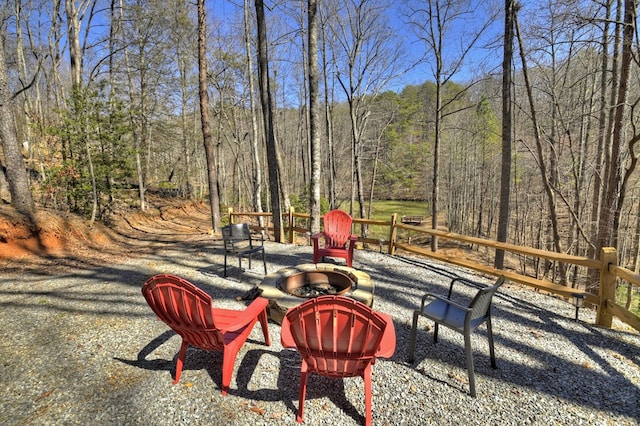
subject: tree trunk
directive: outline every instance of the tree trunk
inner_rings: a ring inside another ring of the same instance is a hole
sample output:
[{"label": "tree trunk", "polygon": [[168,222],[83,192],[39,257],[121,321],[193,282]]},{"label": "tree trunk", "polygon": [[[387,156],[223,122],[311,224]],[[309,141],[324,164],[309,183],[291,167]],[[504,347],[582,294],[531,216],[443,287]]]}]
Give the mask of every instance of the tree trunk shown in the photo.
[{"label": "tree trunk", "polygon": [[181,112],[180,110],[182,141],[182,154],[184,170],[184,181],[179,182],[184,185],[182,193],[184,197],[191,199],[193,196],[193,186],[191,176],[191,157],[189,143],[189,139],[188,116],[189,112],[188,95],[190,91],[189,82],[189,71],[191,67],[190,60],[191,54],[190,50],[185,53],[183,43],[188,44],[190,40],[184,40],[184,27],[180,25],[181,17],[189,14],[186,10],[187,5],[179,1],[176,7],[178,8],[175,12],[177,16],[175,21],[176,29],[176,61],[179,75],[181,98]]},{"label": "tree trunk", "polygon": [[4,35],[0,35],[0,140],[2,144],[6,166],[6,176],[11,197],[11,204],[19,211],[23,213],[30,214],[34,212],[35,208],[29,186],[28,176],[17,135],[14,119],[12,112],[12,97],[9,86],[8,79],[8,74],[6,66],[4,48]]},{"label": "tree trunk", "polygon": [[264,128],[265,132],[269,178],[269,183],[274,231],[274,238],[276,242],[282,242],[284,238],[282,222],[282,216],[280,200],[280,174],[278,162],[278,149],[276,144],[273,123],[273,116],[270,85],[269,80],[268,58],[266,28],[264,8],[264,4],[262,0],[255,0],[258,41],[258,68],[261,104],[263,111]]},{"label": "tree trunk", "polygon": [[[439,178],[440,168],[439,164],[440,156],[441,127],[442,123],[442,89],[441,72],[442,62],[441,60],[442,50],[439,49],[436,55],[438,65],[436,65],[436,84],[435,129],[433,155],[432,195],[431,200],[431,225],[434,230],[438,230],[438,215],[439,207],[438,203],[439,193]],[[431,239],[431,250],[435,253],[438,249],[438,238],[434,234]]]},{"label": "tree trunk", "polygon": [[220,227],[220,205],[218,189],[217,172],[213,142],[208,113],[209,103],[207,81],[206,35],[207,30],[204,0],[198,0],[198,50],[199,72],[199,91],[201,122],[207,167],[210,205],[211,205],[212,228],[214,233],[219,231]]},{"label": "tree trunk", "polygon": [[320,124],[318,94],[319,90],[317,40],[318,42],[317,9],[317,0],[308,0],[308,59],[309,63],[308,67],[309,93],[310,141],[311,170],[310,189],[310,202],[311,230],[312,234],[320,231],[320,181],[321,159],[319,128]]},{"label": "tree trunk", "polygon": [[[146,211],[146,206],[145,194],[146,192],[144,174],[142,166],[141,152],[140,133],[133,110],[129,109],[129,116],[132,132],[133,143],[135,154],[136,171],[138,184],[138,193],[141,211]],[[131,72],[127,71],[128,86],[130,102],[133,102],[134,97],[133,78]],[[130,70],[130,62],[127,48],[123,48],[123,55],[126,69]],[[119,0],[119,4],[120,16],[119,14],[120,26],[124,21],[124,7],[123,0]],[[123,38],[123,45],[128,46],[129,42]],[[125,37],[125,32],[122,31],[123,37]]]},{"label": "tree trunk", "polygon": [[611,246],[618,248],[619,244],[619,234],[622,216],[622,209],[628,194],[627,190],[630,178],[636,169],[638,162],[637,146],[640,142],[640,134],[636,133],[629,135],[623,128],[628,117],[626,107],[629,90],[629,81],[631,77],[631,65],[634,60],[634,42],[635,24],[637,20],[637,3],[633,0],[625,0],[625,12],[621,64],[620,82],[617,109],[615,119],[615,130],[613,136],[613,144],[622,147],[623,142],[629,152],[623,154],[627,159],[626,167],[619,166],[620,181],[616,193],[618,194],[617,207],[614,212],[613,225],[613,236]]},{"label": "tree trunk", "polygon": [[67,17],[69,53],[71,78],[72,88],[79,89],[82,81],[82,53],[80,47],[79,32],[80,30],[79,13],[74,2],[76,0],[67,0],[65,3],[65,8]]},{"label": "tree trunk", "polygon": [[[255,211],[262,212],[262,193],[263,187],[261,166],[258,147],[259,131],[257,120],[257,111],[255,97],[255,85],[253,75],[253,57],[251,47],[251,35],[249,5],[249,0],[244,0],[244,7],[245,43],[245,47],[247,58],[247,77],[249,85],[249,94],[251,114],[251,153],[253,161],[252,174],[254,186],[254,193],[253,202]],[[258,219],[262,227],[263,219],[261,215]]]},{"label": "tree trunk", "polygon": [[[600,200],[602,188],[602,173],[604,153],[604,147],[608,145],[609,137],[610,133],[607,130],[607,111],[611,108],[607,103],[607,88],[611,84],[613,87],[610,93],[615,93],[615,87],[617,84],[616,72],[611,73],[614,80],[610,83],[609,74],[609,55],[601,55],[602,59],[600,71],[600,111],[598,121],[598,139],[596,155],[594,162],[593,185],[593,190],[591,198],[590,229],[590,237],[593,242],[597,241],[598,229],[598,219],[600,212]],[[609,34],[611,10],[613,0],[609,0],[604,3],[606,7],[605,18],[603,24],[601,47],[604,52],[609,52]],[[592,243],[589,247],[587,255],[590,258],[595,258],[597,254],[596,249],[597,245]],[[598,271],[590,271],[590,282],[596,282]],[[616,68],[615,62],[613,63],[614,69]],[[614,54],[614,59],[618,56]]]},{"label": "tree trunk", "polygon": [[[618,239],[618,229],[622,206],[624,200],[627,178],[629,171],[623,169],[621,157],[622,145],[626,127],[624,121],[626,113],[626,105],[631,63],[633,59],[633,45],[636,17],[636,4],[634,0],[624,0],[624,19],[622,35],[622,44],[619,81],[610,153],[610,162],[605,168],[605,176],[604,180],[605,188],[602,199],[599,227],[598,247],[617,247]],[[635,158],[634,149],[634,144],[628,143],[631,158]]]},{"label": "tree trunk", "polygon": [[[327,159],[327,168],[328,196],[330,209],[335,209],[337,206],[337,196],[336,189],[337,173],[334,159],[335,159],[333,152],[334,148],[333,139],[333,117],[331,104],[329,95],[328,80],[326,77],[326,71],[324,80],[325,84],[325,91],[324,95],[325,107],[325,134],[327,141],[327,151],[326,155]],[[326,62],[323,68],[326,70]]]},{"label": "tree trunk", "polygon": [[[61,0],[52,0],[51,11],[57,11],[52,14],[51,27],[49,33],[49,54],[51,62],[51,70],[53,86],[53,93],[55,101],[55,107],[58,109],[62,109],[64,101],[64,86],[62,83],[59,70],[62,60],[63,55],[61,54],[60,41],[63,37],[61,33],[61,24],[62,18],[61,14],[57,12],[60,8],[60,4]],[[64,149],[62,154],[65,155]]]},{"label": "tree trunk", "polygon": [[[362,143],[362,136],[365,126],[366,116],[359,118],[359,112],[354,102],[350,102],[350,111],[352,134],[352,147],[353,163],[352,167],[354,172],[355,184],[354,188],[356,192],[359,208],[359,218],[366,218],[365,208],[366,204],[364,196],[364,190],[361,161]],[[364,238],[368,237],[368,227],[365,223],[361,223],[360,227],[361,229],[360,233]],[[351,94],[356,93],[352,87]],[[352,76],[349,81],[354,81]]]},{"label": "tree trunk", "polygon": [[91,212],[90,223],[93,223],[96,219],[98,207],[98,196],[97,185],[90,144],[89,130],[89,116],[90,112],[86,110],[85,115],[85,124],[83,127],[85,138],[85,146],[87,158],[87,165],[89,172],[92,189],[92,207]]},{"label": "tree trunk", "polygon": [[[505,5],[504,53],[502,68],[502,143],[500,199],[497,237],[497,241],[505,243],[507,239],[510,204],[511,160],[512,136],[512,108],[511,99],[513,48],[514,28],[514,18],[516,11],[515,0],[506,0]],[[504,250],[496,250],[494,262],[495,269],[504,269]]]},{"label": "tree trunk", "polygon": [[528,68],[525,56],[524,48],[518,22],[517,16],[514,16],[514,23],[516,34],[519,44],[519,48],[522,61],[523,73],[529,104],[535,142],[536,144],[538,159],[538,165],[540,170],[542,183],[544,188],[547,199],[548,211],[551,224],[551,229],[554,248],[558,253],[562,253],[559,234],[555,192],[551,180],[552,171],[549,171],[543,154],[542,139],[536,111],[532,89],[528,74]]}]

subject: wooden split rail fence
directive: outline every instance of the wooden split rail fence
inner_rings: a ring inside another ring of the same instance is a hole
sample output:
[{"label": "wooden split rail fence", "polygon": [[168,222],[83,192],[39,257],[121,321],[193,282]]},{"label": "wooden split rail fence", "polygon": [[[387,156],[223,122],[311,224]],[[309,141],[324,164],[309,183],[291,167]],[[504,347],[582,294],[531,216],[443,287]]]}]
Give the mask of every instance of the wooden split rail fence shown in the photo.
[{"label": "wooden split rail fence", "polygon": [[[570,299],[575,295],[581,295],[586,303],[597,306],[596,325],[611,328],[614,316],[640,332],[640,317],[616,303],[616,287],[619,280],[624,280],[636,288],[640,287],[640,275],[618,265],[616,248],[603,248],[598,259],[592,259],[467,236],[416,225],[416,220],[398,220],[397,214],[392,214],[389,220],[376,220],[353,218],[354,232],[357,224],[388,228],[387,238],[370,238],[358,237],[358,243],[364,247],[377,247],[380,252],[385,246],[388,254],[393,255],[399,250],[435,259],[494,276],[503,275],[509,280]],[[511,270],[498,269],[463,257],[447,255],[445,251],[433,251],[429,248],[414,244],[402,242],[398,237],[399,231],[406,231],[415,235],[423,235],[433,238],[455,241],[463,245],[483,247],[488,249],[503,250],[507,253],[569,266],[582,267],[599,272],[599,282],[597,294],[521,274]],[[301,236],[310,245],[310,215],[306,213],[298,213],[293,210],[283,215],[284,231],[289,243],[297,242]],[[271,213],[238,212],[228,209],[229,223],[248,222],[253,230],[273,232]],[[424,217],[420,217],[420,223],[424,222]]]}]

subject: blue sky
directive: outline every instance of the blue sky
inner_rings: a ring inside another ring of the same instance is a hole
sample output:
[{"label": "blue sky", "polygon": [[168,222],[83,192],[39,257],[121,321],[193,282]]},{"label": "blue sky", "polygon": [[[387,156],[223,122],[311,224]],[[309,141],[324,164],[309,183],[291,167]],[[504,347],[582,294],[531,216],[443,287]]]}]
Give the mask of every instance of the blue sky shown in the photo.
[{"label": "blue sky", "polygon": [[[454,75],[453,81],[463,81],[471,79],[481,73],[489,72],[501,67],[502,57],[502,46],[499,39],[503,31],[504,19],[503,12],[499,11],[495,20],[490,27],[486,29],[481,37],[467,56],[460,71]],[[406,23],[407,7],[401,4],[406,3],[411,3],[412,8],[417,1],[406,0],[402,2],[395,2],[389,13],[389,18],[399,34],[405,38],[412,60],[417,61],[423,58],[424,62],[419,64],[405,76],[404,80],[409,84],[420,84],[428,80],[434,81],[434,73],[431,65],[434,61],[431,53],[427,51],[428,47],[416,34],[419,28]],[[489,19],[485,8],[491,3],[480,0],[479,6],[473,14],[470,13],[450,22],[450,26],[443,39],[445,63],[459,57],[473,31]]]},{"label": "blue sky", "polygon": [[[413,6],[426,3],[412,0],[391,1],[391,5],[387,10],[387,17],[394,31],[403,42],[406,50],[405,60],[409,63],[417,63],[403,75],[397,78],[389,88],[391,90],[400,90],[408,84],[415,85],[434,80],[433,74],[430,64],[433,62],[428,59],[424,62],[418,63],[424,56],[426,47],[424,41],[419,40],[415,33],[415,28],[405,23],[406,18],[402,12],[403,7],[406,11],[407,3]],[[503,30],[503,14],[499,13],[498,18],[488,30],[475,49],[470,53],[461,71],[452,78],[460,82],[473,78],[478,73],[500,70],[502,58],[501,44],[495,42]],[[452,23],[451,29],[445,39],[446,53],[453,55],[458,55],[459,47],[463,40],[465,31],[486,19],[485,11],[480,9],[491,3],[480,0],[480,8],[472,15],[467,15],[467,23],[461,19]],[[240,12],[243,2],[239,0],[233,1],[221,1],[217,0],[209,3],[211,18],[215,21],[221,20]],[[271,12],[268,8],[274,4],[268,0],[265,4],[268,20]],[[254,2],[249,2],[253,6]]]},{"label": "blue sky", "polygon": [[[405,60],[409,63],[415,63],[425,54],[425,43],[417,38],[411,26],[406,24],[401,9],[409,5],[413,6],[426,4],[425,0],[419,2],[415,0],[371,0],[375,1],[388,1],[390,5],[385,12],[398,38],[402,40],[406,49]],[[502,52],[498,42],[493,50],[480,47],[474,49],[461,72],[454,77],[454,81],[462,81],[470,79],[478,72],[499,68],[502,60]],[[220,23],[224,26],[230,21],[241,16],[244,0],[206,0],[206,4],[209,9],[209,21]],[[428,81],[433,81],[433,74],[429,64],[433,62],[428,60],[410,69],[407,73],[396,79],[389,89],[398,90],[408,84],[418,85]],[[295,11],[300,10],[304,2],[266,0],[267,16],[282,13],[283,8],[288,7]],[[459,37],[470,24],[458,22],[453,24],[452,30],[447,39],[446,48],[447,53],[456,55],[456,46],[461,38]],[[102,9],[101,13],[97,15],[92,25],[92,36],[102,37],[108,29],[102,24],[103,14],[107,13],[109,9]],[[493,38],[500,37],[504,18],[500,15],[482,43],[486,43]],[[471,21],[481,22],[484,16],[480,9]],[[297,55],[300,50],[299,46],[293,45],[289,49],[291,56]],[[468,0],[480,2],[483,7],[494,0]],[[46,41],[46,27],[40,37]],[[236,39],[238,29],[232,29],[232,34]],[[254,8],[254,0],[250,0],[249,4]],[[273,11],[268,10],[274,5],[277,9]],[[209,30],[216,31],[215,24]],[[195,6],[190,4],[195,15]],[[66,43],[63,37],[62,44]],[[534,6],[527,4],[530,8]],[[33,19],[43,19],[39,17]]]}]

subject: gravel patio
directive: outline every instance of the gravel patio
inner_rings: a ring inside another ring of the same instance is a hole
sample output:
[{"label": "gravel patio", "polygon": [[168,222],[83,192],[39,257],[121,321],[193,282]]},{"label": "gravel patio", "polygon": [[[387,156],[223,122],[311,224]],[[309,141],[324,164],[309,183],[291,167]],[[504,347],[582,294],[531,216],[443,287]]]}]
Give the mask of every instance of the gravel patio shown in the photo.
[{"label": "gravel patio", "polygon": [[[37,266],[17,261],[3,266],[0,300],[2,383],[0,422],[4,425],[32,424],[165,425],[181,424],[290,425],[295,424],[300,358],[295,351],[281,349],[279,324],[269,323],[272,345],[264,347],[259,324],[239,354],[228,397],[220,395],[221,354],[189,349],[181,382],[173,386],[171,374],[181,341],[150,311],[140,292],[141,284],[152,274],[163,272],[180,275],[212,294],[216,306],[241,309],[246,302],[236,300],[263,279],[261,262],[254,261],[252,269],[239,270],[234,259],[228,279],[223,279],[221,244],[204,235],[186,242],[163,242],[107,263],[66,258],[43,258]],[[581,309],[579,322],[574,321],[574,307],[568,302],[506,282],[494,300],[494,333],[498,370],[490,369],[485,330],[482,326],[473,339],[478,398],[469,397],[462,336],[443,328],[438,343],[433,345],[431,325],[422,319],[414,364],[406,363],[412,314],[426,291],[445,292],[451,276],[458,275],[490,283],[494,279],[436,262],[357,250],[353,266],[369,274],[376,285],[374,308],[394,317],[398,346],[391,360],[379,359],[373,367],[373,399],[374,425],[468,424],[473,425],[636,425],[640,420],[640,335],[617,322],[614,331],[594,327],[594,311]],[[364,422],[363,381],[359,378],[334,380],[311,376],[308,386],[304,423],[311,425],[355,425]],[[268,272],[311,261],[311,247],[266,242]]]}]

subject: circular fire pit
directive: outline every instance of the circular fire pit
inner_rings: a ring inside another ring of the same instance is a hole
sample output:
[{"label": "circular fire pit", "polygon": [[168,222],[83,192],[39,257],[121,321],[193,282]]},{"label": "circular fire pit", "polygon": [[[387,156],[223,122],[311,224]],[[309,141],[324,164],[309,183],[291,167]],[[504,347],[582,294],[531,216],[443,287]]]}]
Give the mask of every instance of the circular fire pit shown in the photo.
[{"label": "circular fire pit", "polygon": [[303,298],[312,298],[324,295],[342,295],[351,289],[353,282],[347,274],[339,271],[330,271],[301,271],[285,277],[278,283],[281,290],[292,295]]},{"label": "circular fire pit", "polygon": [[269,317],[274,321],[280,323],[287,309],[298,305],[306,299],[315,297],[325,294],[334,294],[352,298],[372,307],[373,303],[374,287],[368,274],[346,266],[331,264],[319,263],[317,264],[302,264],[286,268],[267,275],[257,287],[261,296],[269,300]]}]

